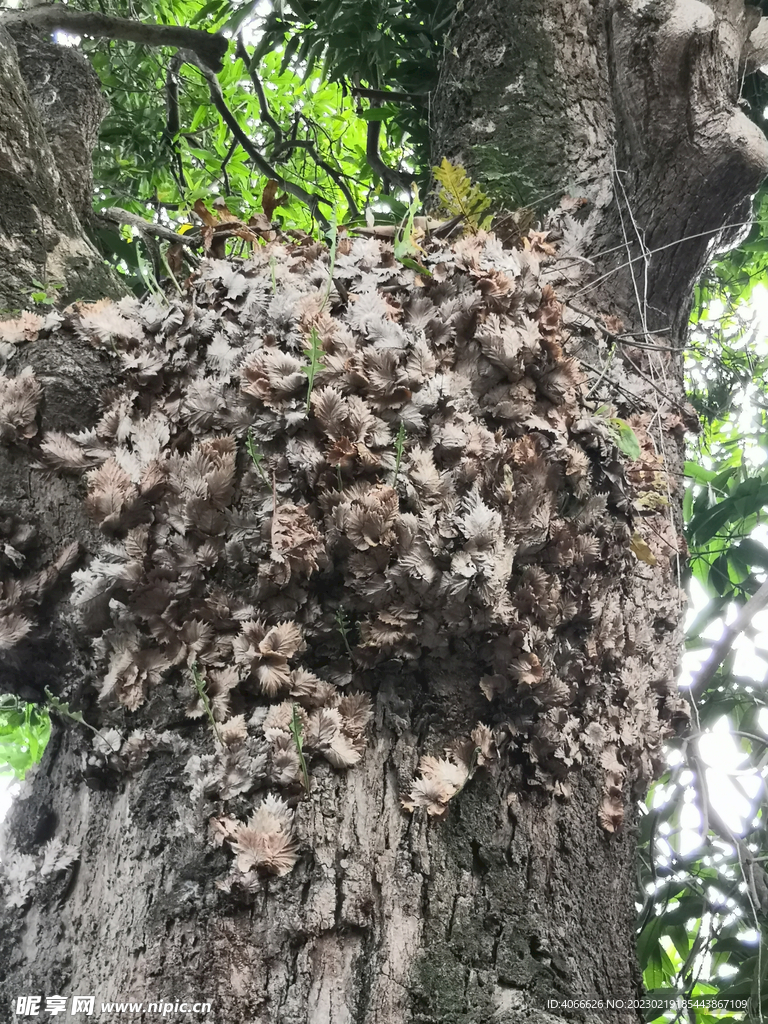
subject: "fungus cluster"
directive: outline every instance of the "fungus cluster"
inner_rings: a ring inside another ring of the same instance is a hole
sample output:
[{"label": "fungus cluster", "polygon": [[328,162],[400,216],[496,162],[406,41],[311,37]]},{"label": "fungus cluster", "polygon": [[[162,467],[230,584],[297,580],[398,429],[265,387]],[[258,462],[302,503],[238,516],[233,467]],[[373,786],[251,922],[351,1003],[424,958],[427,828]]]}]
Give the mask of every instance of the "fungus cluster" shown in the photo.
[{"label": "fungus cluster", "polygon": [[[641,417],[634,422],[643,453],[631,466],[618,449],[610,411],[585,404],[585,372],[568,349],[560,301],[539,275],[555,249],[535,232],[519,250],[482,231],[452,243],[433,241],[421,257],[428,275],[402,266],[387,240],[342,237],[332,266],[325,245],[269,243],[242,260],[206,260],[179,297],[79,304],[41,318],[29,313],[0,327],[3,354],[22,361],[24,343],[72,334],[116,361],[123,385],[102,398],[101,416],[78,432],[52,431],[38,415],[40,384],[30,372],[0,377],[0,440],[27,449],[40,471],[80,475],[87,510],[103,539],[72,574],[71,599],[101,667],[101,699],[137,710],[158,687],[186,682],[188,715],[211,721],[214,750],[192,755],[186,769],[195,801],[219,801],[211,825],[214,841],[232,846],[238,880],[247,885],[259,868],[283,875],[298,856],[292,811],[282,797],[303,787],[306,760],[349,769],[362,757],[375,694],[365,692],[370,670],[384,661],[450,663],[458,643],[475,651],[475,676],[464,683],[485,695],[488,723],[454,739],[444,758],[425,755],[404,804],[439,817],[475,770],[512,746],[524,754],[530,783],[567,796],[571,769],[600,764],[605,777],[604,826],[617,827],[628,780],[651,778],[672,720],[682,712],[670,677],[655,673],[653,619],[642,602],[669,592],[653,575],[667,573],[676,538],[656,543],[639,592],[632,517],[664,514],[635,505],[665,472]],[[0,646],[11,646],[34,625],[24,591],[23,553],[5,560],[0,622]],[[112,730],[99,755],[137,771],[153,744],[174,740],[142,732],[124,740]],[[253,808],[246,821],[227,814],[228,801],[246,798]],[[72,568],[67,554],[57,560],[58,572]]]}]

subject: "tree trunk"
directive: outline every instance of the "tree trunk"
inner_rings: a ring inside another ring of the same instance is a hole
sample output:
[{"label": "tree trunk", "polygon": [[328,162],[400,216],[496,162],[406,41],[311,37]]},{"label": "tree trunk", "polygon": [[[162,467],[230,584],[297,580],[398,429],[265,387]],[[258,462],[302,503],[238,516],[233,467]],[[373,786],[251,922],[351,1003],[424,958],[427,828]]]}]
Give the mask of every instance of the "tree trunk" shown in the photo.
[{"label": "tree trunk", "polygon": [[79,217],[90,211],[92,199],[91,151],[105,107],[94,74],[81,54],[44,42],[26,33],[19,37],[21,68],[15,42],[0,24],[0,216],[0,315],[7,317],[30,305],[30,293],[46,290],[52,299],[67,301],[119,296],[125,292],[85,235]]},{"label": "tree trunk", "polygon": [[[327,277],[320,255],[276,248],[229,271],[219,262],[202,269],[193,307],[73,314],[55,329],[58,346],[41,339],[42,324],[9,362],[9,374],[31,364],[55,383],[76,359],[88,359],[112,394],[97,412],[84,387],[43,410],[41,431],[95,428],[72,453],[47,433],[39,448],[34,417],[0,409],[5,481],[1,526],[11,553],[3,614],[35,625],[3,655],[0,690],[38,694],[44,684],[83,710],[87,721],[111,733],[94,738],[70,721],[61,726],[10,815],[6,925],[0,933],[0,996],[94,996],[99,1003],[143,1002],[131,1015],[104,1009],[99,1020],[154,1020],[149,1002],[211,1002],[192,1018],[214,1024],[501,1024],[642,1019],[634,951],[635,801],[662,763],[662,741],[685,720],[674,684],[680,646],[681,349],[692,281],[768,168],[768,146],[736,109],[740,61],[751,28],[741,3],[468,3],[456,19],[433,109],[434,157],[461,158],[472,172],[525,199],[562,190],[589,200],[585,224],[560,211],[557,257],[535,236],[523,253],[472,238],[430,262],[435,278],[415,282],[369,241],[340,248],[334,275],[352,295],[324,312]],[[242,825],[266,793],[282,793],[294,811],[289,825],[269,835],[286,842],[281,854]],[[383,426],[327,428],[330,381],[375,409]],[[343,688],[368,693],[374,705],[365,748],[336,690],[297,679],[298,665]],[[90,520],[79,503],[77,478],[29,473],[29,447],[47,467],[72,473],[104,463],[126,436],[135,437],[129,456],[88,478]],[[152,474],[142,463],[135,416],[174,424],[166,461]],[[303,415],[307,378],[293,356],[318,331],[329,366],[317,376],[309,421]],[[251,423],[267,473],[240,451],[231,494],[215,474],[230,465],[222,437],[242,438]],[[67,598],[68,552],[41,585],[57,549],[76,534],[91,566],[75,578],[78,616]],[[616,430],[598,408],[611,401],[618,416],[630,418],[642,456],[632,463],[615,449]],[[305,779],[290,729],[301,705],[310,776]],[[615,340],[625,332],[659,330],[646,336],[670,351],[629,348]],[[126,404],[117,408],[110,352],[123,355]],[[386,377],[402,342],[419,369]],[[286,353],[280,366],[261,363],[255,335]],[[307,649],[267,631],[297,621]],[[229,708],[224,673],[246,664]],[[406,454],[391,456],[399,422],[407,427]],[[401,287],[376,300],[374,285],[394,279]],[[212,699],[213,731],[195,677]],[[226,716],[243,712],[247,740]],[[323,711],[338,711],[321,739]]]},{"label": "tree trunk", "polygon": [[766,138],[737,105],[752,32],[760,19],[759,10],[736,0],[637,2],[620,0],[604,3],[570,0],[546,6],[536,0],[476,2],[467,4],[448,44],[433,114],[435,161],[445,156],[464,163],[472,175],[489,182],[512,207],[528,204],[548,209],[563,193],[588,197],[602,223],[600,252],[616,247],[600,264],[607,271],[634,258],[635,274],[613,274],[604,300],[653,327],[685,333],[692,283],[716,249],[734,241],[750,219],[750,198],[766,174]]}]

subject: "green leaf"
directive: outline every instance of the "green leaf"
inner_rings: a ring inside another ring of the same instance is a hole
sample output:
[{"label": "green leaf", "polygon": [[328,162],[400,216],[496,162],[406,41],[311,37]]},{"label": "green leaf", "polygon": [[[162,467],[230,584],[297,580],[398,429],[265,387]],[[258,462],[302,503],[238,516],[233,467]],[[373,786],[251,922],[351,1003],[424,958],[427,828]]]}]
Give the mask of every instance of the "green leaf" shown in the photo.
[{"label": "green leaf", "polygon": [[308,383],[306,405],[306,413],[309,414],[311,403],[311,398],[315,377],[318,371],[324,370],[326,368],[321,359],[323,354],[322,341],[315,327],[313,326],[310,333],[310,346],[304,349],[304,354],[308,359],[308,363],[301,367],[301,372],[305,373],[308,379]]},{"label": "green leaf", "polygon": [[734,549],[748,566],[758,566],[762,568],[768,568],[768,549],[765,545],[750,537],[747,537],[737,543]]},{"label": "green leaf", "polygon": [[253,2],[243,4],[240,8],[238,8],[224,24],[221,30],[232,35],[236,35],[245,21],[254,14],[256,9],[258,0],[253,0]]},{"label": "green leaf", "polygon": [[744,242],[740,248],[743,252],[752,253],[768,253],[768,239],[762,238],[753,242]]},{"label": "green leaf", "polygon": [[613,418],[609,421],[613,427],[616,438],[617,447],[633,461],[639,459],[641,455],[641,449],[638,439],[630,425],[622,419],[618,418]]},{"label": "green leaf", "polygon": [[383,121],[393,116],[398,113],[399,107],[393,104],[386,104],[379,107],[372,107],[358,112],[358,116],[366,121]]},{"label": "green leaf", "polygon": [[195,26],[205,21],[210,17],[215,20],[223,9],[227,6],[225,0],[209,0],[197,13],[189,22],[190,26]]},{"label": "green leaf", "polygon": [[684,492],[683,503],[683,517],[686,524],[691,518],[693,507],[693,501],[694,495],[692,486],[688,486]]},{"label": "green leaf", "polygon": [[191,122],[189,130],[193,132],[196,131],[205,120],[209,113],[210,107],[206,104],[201,104],[197,109]]},{"label": "green leaf", "polygon": [[717,473],[711,470],[708,470],[702,467],[697,463],[687,460],[684,464],[684,470],[685,476],[699,483],[707,483],[716,478]]},{"label": "green leaf", "polygon": [[428,277],[432,277],[431,272],[425,267],[409,257],[405,256],[400,258],[402,265],[423,275]]},{"label": "green leaf", "polygon": [[50,737],[51,731],[50,717],[46,709],[34,704],[24,703],[9,695],[5,699],[14,702],[12,706],[0,707],[0,775],[10,774],[19,779],[23,779],[29,769],[41,759]]},{"label": "green leaf", "polygon": [[459,165],[453,165],[444,157],[440,165],[432,168],[433,175],[439,186],[437,196],[438,202],[443,211],[450,216],[462,215],[468,226],[475,231],[479,228],[482,215],[492,201],[478,186],[472,184],[464,168]]},{"label": "green leaf", "polygon": [[723,595],[731,589],[728,568],[728,557],[726,552],[716,558],[710,570],[710,580],[715,589],[718,594]]},{"label": "green leaf", "polygon": [[285,71],[289,66],[299,46],[301,39],[299,35],[290,37],[285,47],[280,68],[281,73]]}]

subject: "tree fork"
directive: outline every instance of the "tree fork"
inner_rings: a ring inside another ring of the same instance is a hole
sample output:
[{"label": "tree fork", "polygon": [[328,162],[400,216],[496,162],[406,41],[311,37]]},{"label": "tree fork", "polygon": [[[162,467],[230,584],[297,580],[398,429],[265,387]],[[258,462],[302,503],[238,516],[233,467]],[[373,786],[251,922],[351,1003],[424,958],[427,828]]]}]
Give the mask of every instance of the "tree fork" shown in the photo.
[{"label": "tree fork", "polygon": [[736,0],[666,0],[660,3],[636,3],[629,0],[589,3],[569,0],[546,8],[532,0],[510,5],[500,2],[469,4],[454,26],[433,107],[433,157],[462,162],[481,182],[487,175],[509,204],[550,206],[562,193],[588,197],[604,224],[595,253],[596,267],[612,272],[600,301],[612,303],[641,328],[672,329],[680,338],[685,334],[692,284],[714,252],[733,243],[748,229],[751,197],[768,171],[768,141],[738,106],[740,84],[760,19],[759,11]]}]

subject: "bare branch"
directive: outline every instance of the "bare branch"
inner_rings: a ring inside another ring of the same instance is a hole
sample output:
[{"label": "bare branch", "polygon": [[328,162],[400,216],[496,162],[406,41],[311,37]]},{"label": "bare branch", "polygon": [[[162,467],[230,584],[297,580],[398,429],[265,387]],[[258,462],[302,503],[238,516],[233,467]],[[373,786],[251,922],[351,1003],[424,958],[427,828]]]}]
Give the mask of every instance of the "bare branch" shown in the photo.
[{"label": "bare branch", "polygon": [[[308,139],[304,140],[292,139],[282,145],[279,152],[281,161],[295,148],[303,148],[308,152],[317,166],[325,170],[342,192],[348,205],[350,217],[355,218],[359,216],[359,210],[352,194],[344,180],[345,176],[321,157],[312,141]],[[302,114],[302,118],[309,128],[307,119]],[[277,150],[274,157],[277,158]]]},{"label": "bare branch", "polygon": [[237,150],[239,143],[234,138],[224,158],[221,163],[221,172],[223,176],[226,194],[231,194],[230,182],[226,167],[229,161]]},{"label": "bare branch", "polygon": [[711,682],[720,666],[730,652],[736,639],[744,630],[748,628],[754,616],[768,605],[768,579],[742,607],[731,625],[726,625],[721,637],[711,650],[710,657],[697,674],[691,686],[686,692],[693,698],[699,697]]},{"label": "bare branch", "polygon": [[183,167],[183,162],[178,143],[178,137],[180,129],[178,72],[182,59],[178,52],[169,63],[166,78],[166,93],[167,121],[164,136],[171,152],[171,160],[175,165],[176,175],[181,193],[186,189],[187,184]]},{"label": "bare branch", "polygon": [[335,182],[347,201],[350,217],[355,218],[359,216],[359,210],[352,194],[344,181],[344,176],[335,169],[318,154],[314,145],[310,140],[295,140],[283,145],[280,155],[283,160],[293,149],[300,148],[307,151],[317,166],[325,170],[328,175]]},{"label": "bare branch", "polygon": [[142,23],[90,11],[82,11],[58,4],[46,4],[25,10],[5,11],[0,19],[0,24],[11,31],[18,27],[27,26],[38,31],[51,32],[61,30],[71,33],[101,38],[120,39],[150,46],[172,46],[193,51],[209,70],[220,71],[230,41],[222,35],[181,26]]},{"label": "bare branch", "polygon": [[302,201],[325,227],[329,222],[319,209],[320,202],[333,206],[328,199],[317,193],[310,193],[300,186],[286,179],[259,151],[243,129],[225,101],[218,81],[214,73],[200,62],[193,53],[188,53],[184,56],[188,62],[199,69],[207,82],[212,102],[235,138],[261,173],[277,181],[280,188]]},{"label": "bare branch", "polygon": [[695,774],[701,796],[700,812],[703,818],[704,834],[710,830],[735,848],[750,903],[754,913],[759,909],[764,913],[768,910],[768,875],[743,838],[733,832],[711,800],[707,782],[706,765],[690,743],[686,752],[686,761],[688,766]]},{"label": "bare branch", "polygon": [[100,210],[97,216],[103,220],[120,225],[128,225],[136,229],[143,234],[155,236],[174,243],[179,243],[189,247],[197,247],[202,243],[198,231],[183,235],[176,232],[162,225],[148,221],[141,217],[122,209],[113,207]]},{"label": "bare branch", "polygon": [[645,341],[641,342],[634,339],[638,337],[646,339],[665,330],[648,332],[649,331],[615,333],[609,330],[596,318],[596,314],[591,313],[579,307],[567,300],[562,300],[562,304],[568,307],[581,316],[586,317],[587,323],[577,323],[576,326],[598,331],[611,343],[655,351],[671,352],[679,355],[682,350],[680,347],[663,346]]},{"label": "bare branch", "polygon": [[257,72],[254,59],[248,53],[240,34],[237,38],[236,55],[243,61],[253,84],[259,103],[262,121],[271,127],[274,135],[273,146],[273,153],[279,149],[283,138],[283,132],[281,126],[272,114],[260,79]]},{"label": "bare branch", "polygon": [[[447,220],[442,220],[426,217],[414,217],[413,224],[414,229],[424,232],[427,236],[437,238],[449,237],[464,219],[464,214],[459,214]],[[349,229],[357,235],[391,240],[398,236],[402,229],[402,224],[375,224],[371,227],[365,226],[354,226]]]},{"label": "bare branch", "polygon": [[382,159],[379,152],[379,141],[382,121],[369,121],[367,128],[366,158],[371,168],[382,180],[386,184],[394,183],[399,187],[407,190],[415,179],[414,175],[404,174],[398,170],[389,167]]},{"label": "bare branch", "polygon": [[665,400],[679,409],[685,412],[685,406],[675,399],[662,388],[647,374],[636,364],[626,350],[622,350],[622,355],[625,360],[630,363],[635,372],[640,376]]}]

